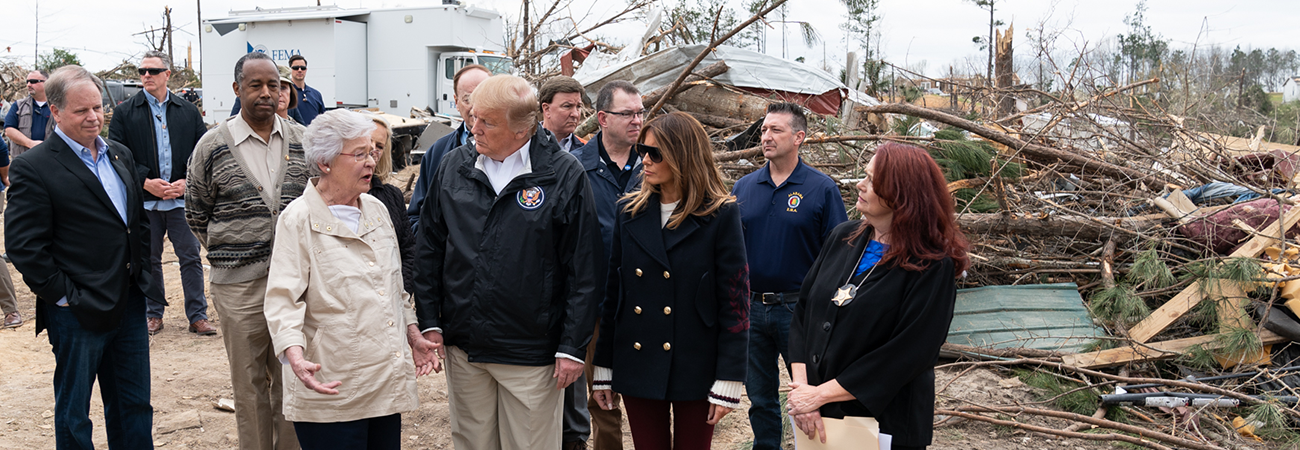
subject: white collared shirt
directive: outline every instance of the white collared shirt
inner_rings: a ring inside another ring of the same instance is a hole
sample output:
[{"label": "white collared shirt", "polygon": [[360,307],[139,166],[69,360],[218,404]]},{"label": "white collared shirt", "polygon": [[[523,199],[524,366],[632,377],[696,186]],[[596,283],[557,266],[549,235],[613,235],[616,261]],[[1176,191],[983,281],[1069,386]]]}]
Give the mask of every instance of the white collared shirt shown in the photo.
[{"label": "white collared shirt", "polygon": [[485,155],[479,155],[476,167],[486,174],[495,192],[499,195],[509,183],[517,176],[531,172],[530,150],[531,138],[520,149],[508,156],[500,162],[493,160]]}]

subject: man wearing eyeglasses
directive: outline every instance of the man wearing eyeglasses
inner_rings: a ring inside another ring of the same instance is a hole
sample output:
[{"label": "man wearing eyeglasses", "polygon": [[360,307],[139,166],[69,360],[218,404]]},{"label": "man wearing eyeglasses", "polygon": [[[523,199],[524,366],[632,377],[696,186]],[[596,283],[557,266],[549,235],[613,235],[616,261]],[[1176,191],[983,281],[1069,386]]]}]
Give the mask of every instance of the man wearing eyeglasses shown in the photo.
[{"label": "man wearing eyeglasses", "polygon": [[418,235],[421,210],[425,197],[431,187],[431,183],[443,157],[454,149],[473,142],[472,130],[474,123],[469,99],[477,86],[492,75],[487,67],[476,64],[467,65],[456,71],[453,77],[453,91],[455,95],[455,106],[463,122],[453,132],[438,139],[421,157],[419,172],[407,211],[412,231]]},{"label": "man wearing eyeglasses", "polygon": [[29,96],[14,103],[5,118],[5,135],[13,144],[11,151],[11,156],[15,157],[36,146],[53,133],[54,122],[50,120],[51,114],[45,92],[45,82],[48,78],[48,73],[42,70],[35,70],[27,74],[26,82]]},{"label": "man wearing eyeglasses", "polygon": [[291,80],[299,92],[298,112],[302,117],[302,125],[309,125],[315,117],[326,110],[321,92],[305,84],[305,79],[308,69],[307,60],[301,55],[293,55],[289,61],[291,71]]},{"label": "man wearing eyeglasses", "polygon": [[[193,104],[169,92],[170,60],[166,53],[151,50],[145,54],[137,69],[143,86],[142,90],[115,107],[109,129],[109,139],[122,144],[132,151],[139,173],[143,174],[144,208],[149,221],[151,260],[154,281],[161,288],[155,291],[162,295],[164,288],[161,261],[164,237],[169,238],[180,264],[184,304],[190,332],[203,336],[216,334],[217,330],[208,322],[203,270],[199,252],[199,244],[185,220],[186,164],[195,146],[207,130],[201,114]],[[147,298],[146,328],[151,336],[163,330],[163,312],[168,304],[164,298]]]},{"label": "man wearing eyeglasses", "polygon": [[[607,261],[610,255],[614,223],[617,216],[617,202],[621,195],[640,189],[641,159],[632,153],[632,149],[638,138],[646,113],[639,90],[631,83],[619,80],[608,83],[601,88],[596,99],[597,118],[601,131],[589,143],[573,152],[583,166],[591,186],[604,249],[604,256]],[[594,399],[589,399],[588,406],[591,415],[595,450],[622,449],[621,429],[622,414],[616,402],[612,410],[605,410],[595,403]],[[593,365],[587,363],[585,375],[589,384],[592,377]],[[595,345],[588,347],[587,361],[593,361]],[[599,338],[598,328],[592,338],[593,343]]]}]

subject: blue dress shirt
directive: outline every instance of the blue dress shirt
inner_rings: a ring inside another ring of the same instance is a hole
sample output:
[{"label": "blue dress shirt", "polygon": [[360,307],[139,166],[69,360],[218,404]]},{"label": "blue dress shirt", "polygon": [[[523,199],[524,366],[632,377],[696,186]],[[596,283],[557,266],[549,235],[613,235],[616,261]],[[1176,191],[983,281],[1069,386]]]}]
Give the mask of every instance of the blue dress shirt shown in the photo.
[{"label": "blue dress shirt", "polygon": [[[159,166],[159,178],[169,182],[173,181],[171,176],[172,170],[172,152],[169,133],[167,125],[167,104],[170,94],[166,94],[163,99],[156,99],[150,92],[144,91],[145,97],[149,106],[154,119],[155,142],[157,143],[157,158]],[[154,211],[167,211],[185,207],[183,197],[167,200],[150,200],[143,203],[144,209]]]}]

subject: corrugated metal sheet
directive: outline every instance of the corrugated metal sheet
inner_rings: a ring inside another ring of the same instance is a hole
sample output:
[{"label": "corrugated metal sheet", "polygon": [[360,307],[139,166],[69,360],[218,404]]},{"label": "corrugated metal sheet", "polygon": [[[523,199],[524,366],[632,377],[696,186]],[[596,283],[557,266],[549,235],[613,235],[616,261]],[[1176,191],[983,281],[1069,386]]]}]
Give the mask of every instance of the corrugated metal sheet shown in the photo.
[{"label": "corrugated metal sheet", "polygon": [[1013,286],[992,286],[957,290],[955,313],[947,341],[954,344],[994,348],[1029,348],[1074,353],[1081,351],[1082,347],[1098,337],[1106,336],[1105,331],[1094,325],[1074,283]]},{"label": "corrugated metal sheet", "polygon": [[[749,50],[726,46],[718,46],[696,68],[702,68],[720,60],[726,61],[730,70],[713,79],[760,95],[776,94],[784,100],[798,102],[821,114],[836,114],[845,95],[850,91],[832,75],[812,65],[790,61]],[[625,80],[634,84],[644,93],[670,84],[680,75],[681,69],[706,48],[705,43],[670,48],[629,61],[599,61],[596,53],[575,73],[574,78],[586,87],[587,95],[593,100],[603,85],[612,80]],[[849,94],[849,100],[869,105],[878,102],[865,94]]]}]

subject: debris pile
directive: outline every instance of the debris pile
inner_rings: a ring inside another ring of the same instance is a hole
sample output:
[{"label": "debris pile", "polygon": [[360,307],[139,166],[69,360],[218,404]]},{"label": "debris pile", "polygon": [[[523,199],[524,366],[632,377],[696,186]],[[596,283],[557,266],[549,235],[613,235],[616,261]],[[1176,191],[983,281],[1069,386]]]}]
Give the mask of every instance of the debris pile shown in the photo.
[{"label": "debris pile", "polygon": [[[1146,100],[1161,87],[1157,78],[1071,97],[968,85],[968,91],[986,94],[941,110],[899,101],[881,102],[830,79],[827,90],[817,86],[820,79],[790,85],[768,81],[761,90],[745,84],[755,64],[778,72],[797,63],[751,59],[741,51],[715,47],[710,58],[683,66],[691,55],[708,50],[708,46],[670,49],[577,76],[593,92],[610,79],[625,79],[641,86],[645,105],[663,104],[654,114],[682,110],[702,121],[713,139],[719,167],[732,181],[762,166],[759,131],[764,108],[771,101],[800,101],[810,109],[810,132],[801,151],[805,161],[839,181],[848,205],[857,197],[853,187],[877,144],[888,139],[923,146],[941,163],[958,203],[958,219],[972,243],[972,266],[961,283],[963,290],[945,356],[960,360],[948,366],[956,370],[991,366],[1026,380],[1050,373],[1063,396],[1087,396],[1069,412],[1052,409],[1060,399],[1014,405],[982,405],[966,399],[941,398],[940,423],[975,420],[1056,436],[1122,442],[1150,448],[1235,448],[1259,438],[1292,439],[1300,414],[1294,405],[1299,378],[1269,368],[1297,366],[1291,337],[1299,338],[1300,249],[1292,244],[1300,211],[1294,208],[1300,147],[1264,142],[1262,131],[1250,139],[1205,132],[1204,124],[1175,115]],[[1023,423],[1015,418],[1031,415],[1073,425],[1061,428]],[[1009,115],[996,116],[997,106],[1008,96],[1018,105]],[[847,127],[842,108],[866,118]],[[851,108],[816,106],[830,96]],[[593,133],[593,124],[578,129],[580,134]],[[1124,384],[1151,385],[1125,391]],[[1226,373],[1249,375],[1206,379]]]}]

